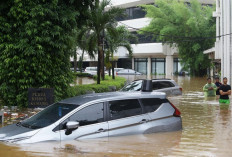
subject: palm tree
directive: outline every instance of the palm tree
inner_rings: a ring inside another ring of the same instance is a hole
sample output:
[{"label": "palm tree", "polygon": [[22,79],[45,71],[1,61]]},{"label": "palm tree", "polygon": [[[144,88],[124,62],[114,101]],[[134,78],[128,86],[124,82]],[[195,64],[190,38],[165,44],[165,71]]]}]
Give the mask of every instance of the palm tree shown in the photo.
[{"label": "palm tree", "polygon": [[94,49],[90,51],[89,44],[89,40],[90,32],[86,31],[86,25],[84,25],[77,33],[77,44],[78,48],[82,51],[80,56],[79,59],[78,67],[80,70],[81,73],[82,71],[83,61],[84,53],[86,52],[89,56],[90,58],[94,59],[95,57],[96,51]]},{"label": "palm tree", "polygon": [[129,57],[132,57],[132,52],[133,54],[132,48],[130,42],[132,40],[136,43],[138,43],[138,39],[135,35],[131,34],[125,26],[119,26],[118,28],[117,26],[115,33],[113,35],[109,33],[107,34],[106,35],[107,51],[107,55],[105,56],[109,57],[109,58],[105,58],[107,59],[105,60],[110,62],[110,58],[111,56],[112,77],[114,79],[115,79],[114,72],[115,63],[114,54],[118,49],[120,47],[124,47],[129,53]]},{"label": "palm tree", "polygon": [[[104,53],[103,48],[104,34],[107,33],[113,35],[117,33],[116,29],[117,27],[117,23],[116,18],[125,15],[124,9],[110,6],[111,5],[109,0],[103,0],[100,2],[99,0],[95,0],[95,2],[90,7],[86,14],[87,14],[88,18],[86,23],[86,27],[81,30],[81,34],[85,36],[87,36],[86,34],[88,34],[88,50],[87,51],[92,53],[97,52],[98,56],[97,75],[97,84],[100,84],[100,73],[103,80],[104,78]],[[108,7],[107,9],[105,8]]]}]

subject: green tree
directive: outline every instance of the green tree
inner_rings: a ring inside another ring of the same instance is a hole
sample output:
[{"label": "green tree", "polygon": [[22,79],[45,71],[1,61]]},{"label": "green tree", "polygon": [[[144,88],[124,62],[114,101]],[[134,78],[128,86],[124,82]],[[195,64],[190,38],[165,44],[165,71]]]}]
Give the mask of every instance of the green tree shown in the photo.
[{"label": "green tree", "polygon": [[[106,34],[105,38],[106,42],[106,62],[108,66],[108,68],[112,68],[112,78],[115,79],[114,72],[115,62],[114,55],[115,54],[119,47],[124,47],[129,53],[129,57],[132,57],[133,51],[130,42],[132,40],[136,43],[138,43],[138,39],[135,35],[131,34],[125,26],[120,26],[116,28],[116,32],[113,36],[107,33]],[[109,69],[109,73],[110,75],[110,71]]]},{"label": "green tree", "polygon": [[190,3],[184,3],[184,1],[174,0],[156,0],[154,5],[142,5],[147,13],[146,17],[150,18],[151,20],[150,24],[146,27],[139,33],[144,33],[148,32],[153,33],[154,37],[163,42],[164,43],[173,44],[177,46],[179,51],[179,55],[182,60],[186,69],[190,69],[192,74],[200,76],[205,74],[206,70],[210,65],[210,61],[207,56],[203,54],[203,51],[210,48],[214,45],[215,38],[201,38],[204,37],[211,37],[215,36],[215,32],[216,28],[215,24],[215,20],[212,16],[212,13],[215,7],[209,6],[202,6],[198,0],[191,0]]},{"label": "green tree", "polygon": [[75,39],[77,31],[77,27],[81,25],[85,15],[85,11],[91,3],[91,1],[85,0],[52,0],[48,1],[42,0],[9,0],[0,2],[0,98],[4,103],[6,105],[17,105],[23,107],[27,106],[27,90],[31,87],[37,88],[42,87],[51,88],[55,88],[55,101],[63,98],[69,96],[69,85],[72,80],[72,76],[70,72],[70,57],[72,54],[72,49],[76,47]]},{"label": "green tree", "polygon": [[77,37],[77,44],[78,48],[82,51],[79,58],[78,67],[80,70],[80,72],[82,72],[83,62],[85,51],[88,54],[91,59],[95,59],[95,56],[96,52],[94,48],[91,48],[91,51],[89,47],[90,42],[91,42],[89,37],[90,35],[90,29],[89,31],[86,27],[87,24],[85,24],[78,30]]},{"label": "green tree", "polygon": [[103,44],[105,33],[109,33],[112,36],[117,33],[116,32],[117,23],[116,18],[124,15],[125,13],[123,9],[115,7],[112,7],[109,0],[101,0],[103,1],[96,0],[91,6],[86,14],[88,17],[87,24],[86,22],[86,27],[83,29],[81,34],[84,36],[88,36],[88,52],[93,53],[97,52],[98,56],[97,77],[97,83],[100,84],[100,78],[101,76],[103,80],[104,78],[104,59]]}]

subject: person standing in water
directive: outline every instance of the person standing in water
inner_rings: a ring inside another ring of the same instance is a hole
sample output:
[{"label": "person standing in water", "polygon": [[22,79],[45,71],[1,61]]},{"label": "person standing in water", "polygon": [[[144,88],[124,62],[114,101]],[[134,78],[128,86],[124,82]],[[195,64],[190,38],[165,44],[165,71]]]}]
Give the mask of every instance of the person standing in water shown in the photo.
[{"label": "person standing in water", "polygon": [[211,78],[207,78],[207,83],[203,88],[204,93],[206,97],[209,97],[216,96],[216,94],[217,86],[213,83],[212,82]]},{"label": "person standing in water", "polygon": [[220,95],[219,89],[222,84],[219,80],[219,77],[216,77],[215,80],[216,81],[215,84],[217,86],[216,95]]},{"label": "person standing in water", "polygon": [[229,95],[231,95],[231,86],[227,84],[227,80],[228,81],[226,77],[223,78],[223,83],[220,87],[219,89],[220,95],[219,103],[226,104],[230,104]]}]

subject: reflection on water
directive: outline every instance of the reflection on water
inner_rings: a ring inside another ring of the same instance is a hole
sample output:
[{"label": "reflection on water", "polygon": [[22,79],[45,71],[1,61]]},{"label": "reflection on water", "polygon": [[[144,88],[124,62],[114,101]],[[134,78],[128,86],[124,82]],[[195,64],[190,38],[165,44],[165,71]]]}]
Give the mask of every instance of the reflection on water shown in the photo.
[{"label": "reflection on water", "polygon": [[232,150],[232,128],[231,105],[221,106],[218,102],[218,98],[205,98],[202,89],[203,86],[206,82],[204,78],[177,77],[179,78],[174,78],[183,88],[183,96],[171,97],[168,99],[175,104],[180,110],[182,114],[183,126],[183,130],[175,132],[128,136],[79,141],[68,141],[44,143],[39,143],[27,145],[14,146],[12,147],[8,145],[0,144],[0,156],[6,152],[10,156],[25,156],[26,153],[29,156],[93,156],[100,157],[137,156],[146,156],[148,157],[153,156],[184,157],[188,156],[193,157],[197,156],[223,157],[227,157],[231,156]]}]

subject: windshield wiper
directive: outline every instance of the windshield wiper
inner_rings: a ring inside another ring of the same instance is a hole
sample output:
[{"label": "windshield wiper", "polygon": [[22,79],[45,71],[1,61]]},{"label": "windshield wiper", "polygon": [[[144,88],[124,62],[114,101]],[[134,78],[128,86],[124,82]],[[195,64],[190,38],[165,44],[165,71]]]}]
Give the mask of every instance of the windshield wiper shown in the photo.
[{"label": "windshield wiper", "polygon": [[20,122],[21,126],[28,128],[32,128],[31,127],[29,124],[23,123]]}]

